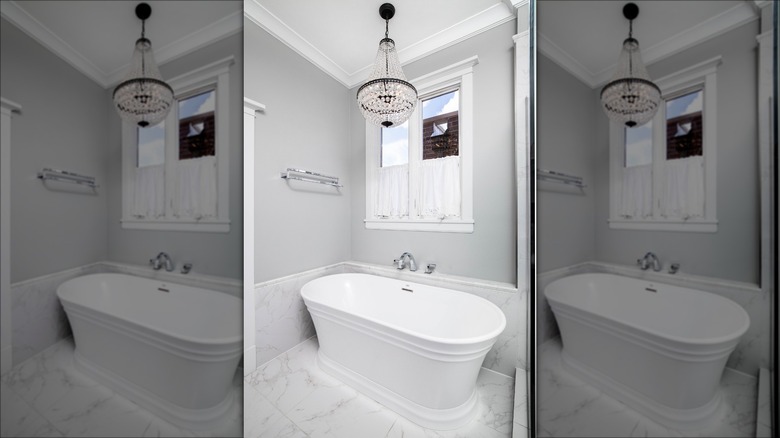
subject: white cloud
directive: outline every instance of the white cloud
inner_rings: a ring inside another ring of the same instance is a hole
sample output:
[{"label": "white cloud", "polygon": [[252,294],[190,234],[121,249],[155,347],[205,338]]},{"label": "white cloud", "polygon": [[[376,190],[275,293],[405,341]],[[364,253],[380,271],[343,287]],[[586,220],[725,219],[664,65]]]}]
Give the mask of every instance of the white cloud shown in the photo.
[{"label": "white cloud", "polygon": [[214,111],[215,105],[215,94],[216,94],[213,90],[209,95],[209,96],[200,106],[197,111],[194,112],[194,114],[199,114]]},{"label": "white cloud", "polygon": [[697,96],[686,108],[681,114],[688,114],[694,112],[702,111],[702,98],[703,94],[700,90],[697,95]]},{"label": "white cloud", "polygon": [[382,149],[382,163],[383,167],[395,165],[406,164],[408,161],[408,142],[405,140],[399,140],[383,144]]},{"label": "white cloud", "polygon": [[443,114],[459,110],[459,93],[454,93],[453,97],[443,106],[441,111],[437,115]]}]

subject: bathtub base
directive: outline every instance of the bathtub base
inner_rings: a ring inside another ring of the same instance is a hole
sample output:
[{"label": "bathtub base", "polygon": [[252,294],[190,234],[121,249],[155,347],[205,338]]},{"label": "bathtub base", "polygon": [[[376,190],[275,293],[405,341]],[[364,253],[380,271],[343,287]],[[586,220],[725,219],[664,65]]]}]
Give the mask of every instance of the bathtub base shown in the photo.
[{"label": "bathtub base", "polygon": [[478,397],[475,389],[466,402],[459,406],[448,409],[433,409],[422,406],[347,368],[325,355],[320,348],[314,361],[319,368],[353,388],[413,422],[423,427],[436,430],[450,430],[464,426],[474,418],[478,410]]},{"label": "bathtub base", "polygon": [[628,406],[648,418],[674,430],[683,431],[700,431],[716,425],[718,419],[722,413],[720,409],[722,397],[720,389],[717,390],[713,398],[705,404],[695,409],[675,409],[661,404],[577,360],[563,349],[561,353],[562,366],[568,372],[594,387]]},{"label": "bathtub base", "polygon": [[229,418],[228,413],[234,405],[234,392],[232,388],[228,392],[224,400],[212,407],[205,409],[189,409],[178,406],[164,399],[133,383],[119,375],[89,360],[76,349],[74,353],[74,363],[77,370],[161,418],[183,429],[194,431],[206,431],[218,429],[226,423]]}]

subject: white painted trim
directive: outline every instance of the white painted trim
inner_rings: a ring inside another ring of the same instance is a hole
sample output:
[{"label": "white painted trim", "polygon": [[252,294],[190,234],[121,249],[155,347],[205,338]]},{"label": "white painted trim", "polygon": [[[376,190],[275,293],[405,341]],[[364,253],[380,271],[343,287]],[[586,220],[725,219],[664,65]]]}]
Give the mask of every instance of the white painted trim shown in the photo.
[{"label": "white painted trim", "polygon": [[473,233],[474,227],[474,221],[450,221],[444,220],[440,221],[427,219],[409,220],[375,219],[364,219],[366,229],[385,230],[412,231],[442,232],[459,233]]},{"label": "white painted trim", "polygon": [[[361,84],[368,76],[373,65],[369,64],[353,72],[348,72],[337,63],[324,54],[313,44],[302,37],[264,7],[256,0],[245,0],[245,16],[251,21],[275,37],[293,50],[349,89]],[[415,61],[515,19],[514,11],[510,11],[503,3],[496,4],[412,45],[401,48],[398,52],[399,60],[403,66]],[[366,55],[366,61],[374,61],[373,53]],[[520,4],[528,0],[521,0]],[[415,81],[409,81],[416,85]]]},{"label": "white painted trim", "polygon": [[537,46],[538,44],[538,50],[565,70],[590,87],[594,88],[598,85],[594,73],[589,70],[573,57],[564,50],[558,46],[550,39],[542,33],[538,33]]},{"label": "white painted trim", "polygon": [[660,204],[661,178],[656,175],[663,175],[663,167],[665,163],[665,105],[661,105],[653,120],[653,217],[645,219],[626,219],[618,215],[618,205],[622,190],[622,177],[624,158],[624,137],[625,131],[622,125],[610,120],[610,214],[608,222],[610,229],[624,229],[692,232],[717,232],[717,81],[717,70],[722,62],[722,56],[717,56],[655,80],[664,97],[695,86],[703,85],[703,108],[704,126],[703,139],[705,207],[704,217],[691,220],[679,220],[663,218],[660,214]]},{"label": "white painted trim", "polygon": [[11,250],[10,246],[11,228],[10,200],[11,196],[11,128],[12,116],[21,112],[21,106],[13,101],[0,97],[0,375],[5,375],[13,366],[12,347],[12,308],[11,285]]},{"label": "white painted trim", "polygon": [[255,272],[255,177],[255,149],[256,145],[255,132],[256,127],[255,120],[258,112],[264,111],[265,106],[244,96],[243,117],[243,241],[243,303],[244,375],[248,375],[256,369],[257,365],[255,331],[255,296],[254,292]]},{"label": "white painted trim", "polygon": [[[474,147],[473,130],[474,109],[473,69],[479,63],[478,56],[473,56],[412,80],[416,85],[419,98],[447,89],[458,88],[460,92],[459,151],[461,178],[461,217],[456,219],[407,218],[398,220],[390,219],[379,219],[374,216],[374,206],[379,168],[380,142],[380,128],[366,121],[366,208],[364,220],[366,229],[472,233],[474,228],[473,207],[473,151]],[[418,104],[409,119],[409,156],[421,156],[419,146],[422,142],[419,134],[422,130],[422,120],[421,109],[422,105]],[[416,215],[414,188],[418,186],[416,174],[413,169],[417,166],[410,166],[409,186],[410,216]]]},{"label": "white painted trim", "polygon": [[107,75],[84,56],[24,10],[14,1],[1,1],[0,6],[0,15],[15,25],[28,35],[92,80],[104,88],[108,87]]},{"label": "white painted trim", "polygon": [[230,221],[215,221],[177,220],[151,220],[129,219],[121,219],[122,229],[154,230],[165,231],[190,231],[227,233],[230,229]]},{"label": "white painted trim", "polygon": [[[641,50],[641,57],[646,66],[678,53],[738,27],[759,19],[759,15],[748,2],[741,2],[735,6],[709,19],[697,24],[650,47]],[[544,34],[538,33],[538,49],[557,64],[592,88],[597,88],[605,84],[611,77],[617,66],[616,62],[599,72],[592,72],[583,66],[571,55],[556,45]],[[617,60],[617,52],[614,59]]]},{"label": "white painted trim", "polygon": [[[168,81],[177,97],[204,87],[213,86],[216,90],[216,100],[215,104],[216,116],[215,124],[217,173],[217,217],[200,220],[175,218],[171,210],[173,190],[166,190],[165,218],[155,219],[138,219],[130,215],[134,188],[137,136],[137,131],[135,125],[122,121],[122,229],[133,229],[173,231],[230,232],[229,185],[229,174],[230,136],[229,121],[231,104],[229,99],[230,91],[229,76],[231,67],[234,63],[234,56],[229,56],[173,78]],[[176,128],[166,129],[165,188],[174,187],[175,178],[173,168],[178,159],[177,150],[178,136]],[[178,105],[174,105],[165,120],[166,127],[178,127]]]},{"label": "white painted trim", "polygon": [[335,62],[324,54],[311,43],[296,32],[280,19],[270,12],[256,0],[244,0],[244,16],[264,30],[271,34],[294,51],[348,88],[352,88],[350,75]]},{"label": "white painted trim", "polygon": [[[129,67],[129,63],[112,72],[105,72],[96,66],[86,57],[29,14],[14,1],[1,1],[0,6],[0,14],[27,34],[89,78],[104,88],[109,88],[117,84],[121,81]],[[160,65],[187,54],[241,31],[243,27],[242,10],[230,14],[155,51],[155,61]]]},{"label": "white painted trim", "polygon": [[665,231],[696,232],[703,232],[712,233],[717,231],[717,221],[708,221],[704,220],[698,221],[646,220],[633,220],[611,219],[607,221],[609,222],[610,229],[632,230]]}]

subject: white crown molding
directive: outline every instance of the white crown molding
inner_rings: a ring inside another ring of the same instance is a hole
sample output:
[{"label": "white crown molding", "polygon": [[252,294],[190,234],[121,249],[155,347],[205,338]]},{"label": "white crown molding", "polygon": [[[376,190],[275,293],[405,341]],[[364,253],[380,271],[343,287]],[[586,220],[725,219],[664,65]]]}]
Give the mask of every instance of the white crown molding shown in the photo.
[{"label": "white crown molding", "polygon": [[569,54],[554,43],[548,37],[541,33],[538,33],[538,38],[537,43],[539,50],[546,56],[555,62],[560,66],[592,88],[596,86],[595,74],[590,71]]},{"label": "white crown molding", "polygon": [[[243,27],[243,14],[241,10],[237,11],[158,49],[154,50],[154,57],[158,65],[161,65],[195,51],[219,40],[241,32]],[[130,66],[129,62],[108,75],[107,86],[112,86],[118,84],[123,78]]]},{"label": "white crown molding", "polygon": [[[352,88],[361,84],[368,76],[373,66],[370,64],[354,72],[350,73],[320,51],[312,44],[293,30],[286,24],[255,0],[245,1],[245,8],[244,13],[247,18],[265,30],[326,73],[348,88]],[[496,4],[441,31],[412,45],[398,51],[399,61],[404,65],[422,58],[442,49],[458,43],[507,22],[515,19],[514,11],[510,11],[506,4],[501,3]],[[521,5],[529,0],[521,0],[516,2]]]},{"label": "white crown molding", "polygon": [[516,9],[517,9],[530,3],[530,0],[503,0],[504,4],[510,9],[513,14]]},{"label": "white crown molding", "polygon": [[45,26],[20,7],[13,1],[2,1],[0,4],[0,15],[15,25],[28,35],[37,41],[91,79],[103,87],[107,87],[106,74],[75,49],[60,38]]},{"label": "white crown molding", "polygon": [[[758,14],[749,3],[743,2],[715,16],[685,30],[641,51],[641,55],[645,65],[649,65],[743,25],[759,18]],[[593,73],[581,65],[570,55],[556,45],[544,35],[539,33],[539,50],[569,72],[592,88],[596,88],[606,83],[610,78],[616,67],[615,63],[599,72]]]},{"label": "white crown molding", "polygon": [[[20,7],[13,1],[4,1],[0,2],[0,14],[45,47],[104,88],[108,88],[120,82],[129,67],[129,63],[111,73],[104,72],[83,55]],[[241,10],[236,12],[221,19],[155,51],[155,59],[159,65],[194,51],[215,41],[242,31],[243,22]]]},{"label": "white crown molding", "polygon": [[[348,74],[336,63],[321,52],[312,44],[296,32],[255,0],[248,0],[244,2],[244,16],[288,46],[294,51],[315,65],[342,84],[348,87],[350,82]],[[251,50],[251,48],[245,48],[245,52]]]}]

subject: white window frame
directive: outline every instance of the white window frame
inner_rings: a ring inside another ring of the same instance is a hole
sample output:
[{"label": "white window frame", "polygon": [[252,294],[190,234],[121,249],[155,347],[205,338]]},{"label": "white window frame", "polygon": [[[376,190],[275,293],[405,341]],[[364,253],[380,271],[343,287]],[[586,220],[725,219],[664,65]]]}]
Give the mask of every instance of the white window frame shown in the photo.
[{"label": "white window frame", "polygon": [[[610,121],[610,209],[609,228],[614,229],[698,232],[717,232],[717,201],[716,190],[717,144],[716,126],[717,122],[717,92],[716,73],[722,59],[718,56],[656,80],[656,85],[660,88],[663,99],[661,106],[653,119],[653,214],[652,218],[632,219],[619,216],[619,205],[621,196],[625,155],[625,126],[618,122]],[[666,158],[666,103],[666,99],[676,97],[699,88],[703,90],[703,140],[705,204],[704,209],[704,217],[687,219],[670,219],[661,216],[660,195],[663,185],[662,177]]]},{"label": "white window frame", "polygon": [[[131,215],[134,196],[134,181],[137,163],[137,124],[122,121],[122,163],[123,207],[121,225],[125,229],[216,232],[230,232],[229,205],[229,119],[230,102],[229,73],[235,58],[230,56],[174,78],[167,81],[174,91],[175,100],[173,107],[165,120],[165,216],[161,218],[138,218]],[[178,160],[178,100],[211,89],[215,89],[215,148],[217,171],[217,217],[191,219],[175,217],[172,209],[173,191],[168,188],[173,188],[175,181],[174,165]]]},{"label": "white window frame", "polygon": [[409,120],[409,145],[410,165],[413,157],[421,156],[422,138],[422,100],[459,89],[459,146],[461,189],[461,214],[459,218],[447,218],[439,219],[411,217],[415,211],[416,191],[413,187],[419,187],[420,178],[414,166],[410,166],[409,198],[410,206],[410,217],[404,218],[379,218],[374,215],[374,205],[378,185],[381,151],[381,128],[366,121],[366,200],[365,225],[367,229],[388,230],[472,233],[474,229],[473,208],[473,94],[473,67],[478,64],[478,57],[475,56],[410,81],[418,90],[418,103]]}]

